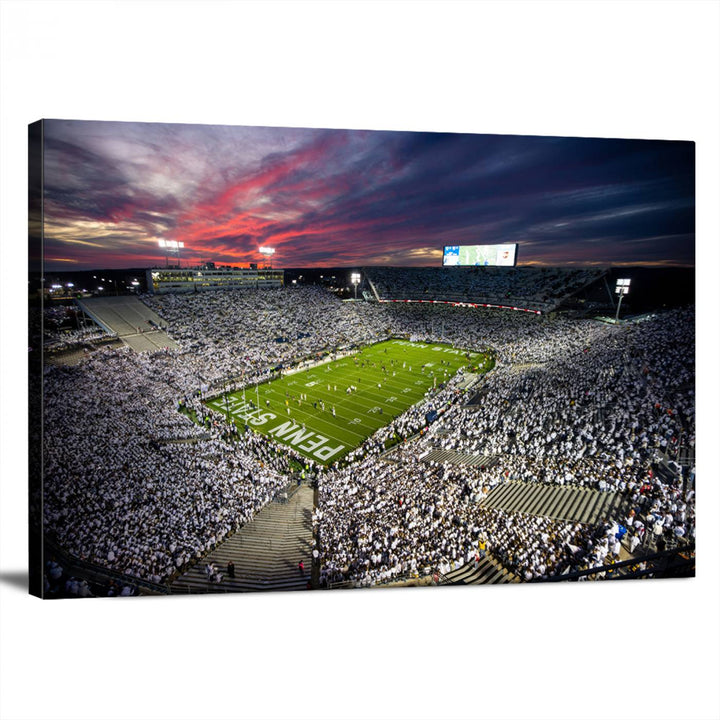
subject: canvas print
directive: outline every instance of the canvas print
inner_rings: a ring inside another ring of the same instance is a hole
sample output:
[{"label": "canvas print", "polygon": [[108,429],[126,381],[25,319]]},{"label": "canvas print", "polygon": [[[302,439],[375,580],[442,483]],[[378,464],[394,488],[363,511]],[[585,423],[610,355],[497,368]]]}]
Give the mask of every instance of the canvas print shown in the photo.
[{"label": "canvas print", "polygon": [[30,592],[44,598],[64,598],[360,588],[536,583],[692,577],[695,573],[695,143],[685,140],[581,138],[358,130],[43,120],[29,126],[29,214]]}]

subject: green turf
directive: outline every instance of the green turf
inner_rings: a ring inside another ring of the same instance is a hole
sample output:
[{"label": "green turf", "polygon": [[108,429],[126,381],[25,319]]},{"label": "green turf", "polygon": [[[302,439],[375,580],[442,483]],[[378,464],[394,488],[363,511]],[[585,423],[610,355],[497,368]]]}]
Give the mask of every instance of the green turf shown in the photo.
[{"label": "green turf", "polygon": [[[322,464],[332,464],[354,449],[375,432],[422,399],[427,391],[449,379],[462,367],[477,367],[478,371],[488,370],[492,361],[486,354],[455,349],[443,344],[390,340],[360,349],[353,355],[290,374],[269,382],[209,400],[206,404],[218,412],[229,413],[239,427],[245,426],[265,434]],[[348,395],[347,389],[352,385],[358,388]]]}]

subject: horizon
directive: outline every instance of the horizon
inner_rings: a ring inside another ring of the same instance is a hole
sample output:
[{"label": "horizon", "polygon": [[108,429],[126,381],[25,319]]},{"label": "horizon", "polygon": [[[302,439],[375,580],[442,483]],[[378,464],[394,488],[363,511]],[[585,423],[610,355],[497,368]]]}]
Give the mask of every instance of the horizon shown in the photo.
[{"label": "horizon", "polygon": [[[593,263],[549,264],[534,263],[518,264],[514,267],[519,269],[544,267],[553,269],[576,268],[592,268],[605,267],[609,270],[614,268],[629,269],[634,268],[652,270],[681,269],[694,271],[697,267],[693,264],[675,264],[667,262],[645,263],[616,263],[612,264],[597,262]],[[326,265],[279,267],[273,266],[272,270],[282,271],[319,270],[350,270],[366,268],[400,268],[417,269],[438,268],[461,272],[481,267],[479,266],[458,266],[454,267],[439,265],[383,265],[357,264],[355,265]],[[196,265],[168,265],[106,267],[73,268],[67,267],[50,269],[46,268],[42,271],[48,273],[74,273],[140,271],[163,269],[198,269],[205,263],[201,262]],[[249,269],[247,265],[215,262],[217,268],[231,267],[235,269]],[[259,267],[258,270],[267,269]]]}]

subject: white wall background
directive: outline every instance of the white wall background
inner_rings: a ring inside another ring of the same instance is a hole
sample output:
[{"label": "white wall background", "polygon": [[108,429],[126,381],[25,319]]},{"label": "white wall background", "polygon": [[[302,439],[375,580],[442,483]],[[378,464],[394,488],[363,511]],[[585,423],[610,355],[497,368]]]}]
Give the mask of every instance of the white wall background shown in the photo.
[{"label": "white wall background", "polygon": [[[718,619],[718,302],[720,70],[720,5],[715,2],[480,2],[412,3],[56,2],[2,2],[0,269],[2,274],[0,577],[0,717],[4,718],[376,718],[717,718],[720,638]],[[698,576],[695,580],[507,588],[487,588],[43,603],[26,595],[18,580],[26,566],[26,411],[25,388],[26,125],[40,117],[678,139],[697,141],[699,543]]]}]

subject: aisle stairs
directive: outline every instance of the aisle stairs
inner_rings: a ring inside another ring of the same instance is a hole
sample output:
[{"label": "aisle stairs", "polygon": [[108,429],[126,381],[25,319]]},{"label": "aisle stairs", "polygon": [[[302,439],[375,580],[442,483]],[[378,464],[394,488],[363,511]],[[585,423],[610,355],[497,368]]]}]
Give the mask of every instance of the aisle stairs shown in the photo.
[{"label": "aisle stairs", "polygon": [[490,555],[487,555],[477,563],[473,562],[466,563],[465,565],[446,574],[442,584],[459,584],[470,585],[519,583],[520,578],[504,567]]},{"label": "aisle stairs", "polygon": [[[310,579],[312,564],[312,531],[313,489],[303,484],[283,503],[271,502],[256,515],[254,519],[210,553],[171,585],[172,593],[209,593],[255,591],[305,590]],[[211,561],[223,575],[221,583],[209,581],[204,569]],[[229,560],[235,564],[235,579],[230,578],[226,570]],[[301,560],[304,564],[304,574],[299,573],[298,564]]]},{"label": "aisle stairs", "polygon": [[618,492],[603,492],[578,486],[564,485],[560,486],[533,482],[511,481],[495,487],[481,503],[484,507],[517,513],[543,516],[562,521],[589,524],[595,524],[608,518],[619,519],[623,517],[626,510],[626,499]]},{"label": "aisle stairs", "polygon": [[478,454],[461,452],[452,450],[435,449],[422,456],[422,460],[426,462],[433,462],[441,464],[446,463],[453,465],[474,466],[479,466],[484,468],[488,468],[492,467],[498,463],[498,457],[495,455],[482,455]]}]

